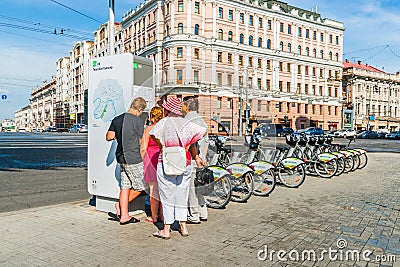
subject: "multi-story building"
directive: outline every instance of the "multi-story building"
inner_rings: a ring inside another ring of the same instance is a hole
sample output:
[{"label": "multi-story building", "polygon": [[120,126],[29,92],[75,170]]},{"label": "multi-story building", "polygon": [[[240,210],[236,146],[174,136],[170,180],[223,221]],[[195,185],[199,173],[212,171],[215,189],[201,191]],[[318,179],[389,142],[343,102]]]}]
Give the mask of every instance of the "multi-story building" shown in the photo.
[{"label": "multi-story building", "polygon": [[390,74],[361,62],[353,63],[346,59],[343,65],[343,92],[346,102],[344,109],[344,126],[353,127],[358,130],[363,130],[367,129],[374,130],[383,130],[391,131],[400,130],[400,73]]},{"label": "multi-story building", "polygon": [[57,77],[53,76],[50,82],[44,81],[42,85],[37,87],[37,89],[32,90],[30,101],[30,106],[32,113],[32,129],[42,131],[46,129],[47,127],[55,125],[55,114],[56,92],[56,78]]},{"label": "multi-story building", "polygon": [[31,117],[32,115],[31,108],[28,104],[28,106],[23,107],[15,112],[14,116],[15,126],[16,131],[30,131],[32,130],[30,122],[32,121]]},{"label": "multi-story building", "polygon": [[155,77],[154,82],[158,94],[172,93],[182,97],[188,94],[199,95],[200,105],[200,114],[207,118],[213,118],[225,125],[234,133],[238,133],[240,127],[239,116],[247,112],[241,112],[239,107],[251,109],[249,123],[254,126],[257,122],[283,123],[296,129],[312,126],[318,126],[325,129],[341,127],[342,90],[341,85],[343,34],[344,28],[342,23],[321,17],[318,13],[307,11],[279,1],[254,1],[224,0],[216,1],[194,0],[147,0],[135,9],[124,15],[123,22],[125,51],[155,59]]},{"label": "multi-story building", "polygon": [[70,61],[70,57],[61,57],[56,63],[56,90],[55,115],[55,126],[61,131],[66,131],[75,121],[71,121],[70,116],[69,108],[70,102],[70,88],[69,83]]},{"label": "multi-story building", "polygon": [[[108,22],[101,25],[94,33],[94,41],[93,45],[89,50],[90,58],[106,56],[109,55],[109,44],[108,39],[109,37]],[[113,24],[115,25],[114,30],[115,35],[114,44],[114,54],[119,54],[124,52],[123,31],[120,23],[116,22]]]},{"label": "multi-story building", "polygon": [[69,83],[69,87],[70,101],[69,108],[70,118],[77,123],[83,123],[87,120],[84,115],[85,113],[85,94],[87,94],[88,84],[88,69],[89,51],[94,42],[87,41],[82,41],[75,44],[73,48],[70,52],[70,60]]}]

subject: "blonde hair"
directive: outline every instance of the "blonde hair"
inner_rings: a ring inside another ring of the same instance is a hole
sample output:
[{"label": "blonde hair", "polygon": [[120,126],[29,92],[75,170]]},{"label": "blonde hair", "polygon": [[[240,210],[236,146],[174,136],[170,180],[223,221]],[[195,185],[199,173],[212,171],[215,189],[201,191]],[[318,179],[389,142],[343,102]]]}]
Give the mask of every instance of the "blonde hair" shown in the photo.
[{"label": "blonde hair", "polygon": [[150,119],[151,117],[154,121],[154,123],[156,123],[162,119],[163,117],[163,111],[161,107],[153,107],[150,112]]},{"label": "blonde hair", "polygon": [[137,110],[142,109],[143,111],[146,107],[146,103],[145,99],[141,97],[136,97],[138,98],[135,98],[132,102],[130,106],[130,108]]}]

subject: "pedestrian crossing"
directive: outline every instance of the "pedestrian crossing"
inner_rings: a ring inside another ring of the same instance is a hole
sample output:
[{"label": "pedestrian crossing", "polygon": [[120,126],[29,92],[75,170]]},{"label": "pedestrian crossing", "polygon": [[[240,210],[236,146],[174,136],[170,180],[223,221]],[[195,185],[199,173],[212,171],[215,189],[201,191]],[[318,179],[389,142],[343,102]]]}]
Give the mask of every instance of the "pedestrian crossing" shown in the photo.
[{"label": "pedestrian crossing", "polygon": [[0,149],[32,148],[72,148],[76,148],[80,147],[83,148],[87,148],[88,144],[88,138],[87,134],[79,134],[57,133],[0,133]]}]

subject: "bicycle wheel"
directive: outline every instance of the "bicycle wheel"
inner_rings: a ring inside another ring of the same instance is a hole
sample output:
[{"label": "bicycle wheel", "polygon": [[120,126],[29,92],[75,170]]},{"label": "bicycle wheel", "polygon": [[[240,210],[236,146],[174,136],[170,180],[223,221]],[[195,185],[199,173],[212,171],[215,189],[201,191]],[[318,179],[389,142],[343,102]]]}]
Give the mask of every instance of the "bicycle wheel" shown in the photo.
[{"label": "bicycle wheel", "polygon": [[334,159],[327,162],[316,161],[314,164],[314,169],[318,176],[319,176],[323,178],[330,178],[334,176],[336,174],[338,166],[337,163],[336,159]]},{"label": "bicycle wheel", "polygon": [[259,175],[255,174],[254,173],[253,180],[254,186],[253,193],[254,195],[261,196],[267,196],[274,190],[276,183],[276,178],[273,171],[270,169]]},{"label": "bicycle wheel", "polygon": [[345,161],[345,166],[344,173],[347,173],[353,169],[354,164],[354,160],[352,156],[349,156],[344,159]]},{"label": "bicycle wheel", "polygon": [[278,177],[281,182],[281,183],[290,188],[296,188],[298,187],[304,182],[306,174],[304,164],[300,164],[298,165],[292,169],[288,169],[283,167],[283,166],[280,167],[278,172],[277,173]]},{"label": "bicycle wheel", "polygon": [[340,157],[342,158],[338,158],[337,161],[338,168],[337,171],[335,175],[339,176],[340,175],[344,172],[345,168],[345,162],[344,157]]},{"label": "bicycle wheel", "polygon": [[360,164],[358,168],[361,169],[362,169],[367,165],[368,161],[368,157],[366,153],[361,153],[363,154],[359,155],[360,160]]},{"label": "bicycle wheel", "polygon": [[214,182],[214,189],[209,195],[205,196],[204,195],[207,205],[207,207],[216,209],[220,209],[225,208],[231,199],[232,191],[232,186],[230,180],[230,175],[225,175],[220,178]]},{"label": "bicycle wheel", "polygon": [[356,154],[352,156],[354,161],[354,165],[351,171],[353,171],[357,170],[360,165],[360,159],[359,155],[356,155]]},{"label": "bicycle wheel", "polygon": [[252,172],[248,172],[237,178],[231,176],[232,191],[232,195],[231,200],[237,202],[246,202],[250,197],[253,191],[254,186],[253,181],[253,176]]}]

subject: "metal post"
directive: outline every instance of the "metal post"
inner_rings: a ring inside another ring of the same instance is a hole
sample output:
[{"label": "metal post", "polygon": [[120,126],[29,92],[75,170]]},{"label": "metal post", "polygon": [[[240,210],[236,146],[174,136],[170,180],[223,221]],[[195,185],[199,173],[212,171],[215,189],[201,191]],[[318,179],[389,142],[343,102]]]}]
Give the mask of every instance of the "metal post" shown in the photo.
[{"label": "metal post", "polygon": [[238,135],[241,136],[242,136],[242,88],[240,84],[239,85],[239,131]]},{"label": "metal post", "polygon": [[249,121],[249,115],[248,100],[248,82],[246,85],[246,110],[245,108],[246,112],[245,115],[246,121],[245,128],[246,126],[245,130],[246,134],[248,133]]},{"label": "metal post", "polygon": [[114,31],[114,0],[109,0],[109,21],[108,25],[109,35],[108,37],[109,41],[109,55],[114,55],[114,40],[115,36]]}]

